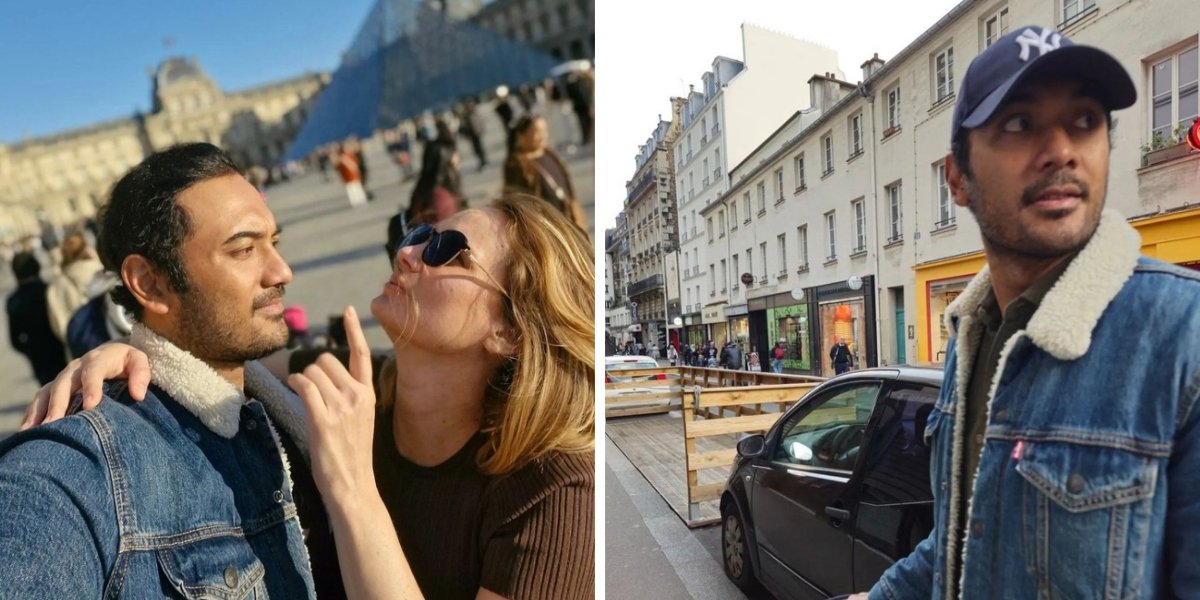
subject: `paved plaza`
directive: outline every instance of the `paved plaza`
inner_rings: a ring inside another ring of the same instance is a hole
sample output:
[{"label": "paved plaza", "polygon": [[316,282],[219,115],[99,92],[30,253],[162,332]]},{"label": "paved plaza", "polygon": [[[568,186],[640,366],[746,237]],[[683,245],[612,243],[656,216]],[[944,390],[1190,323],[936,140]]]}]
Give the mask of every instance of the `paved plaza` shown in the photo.
[{"label": "paved plaza", "polygon": [[[340,314],[346,304],[353,304],[364,321],[364,329],[371,347],[381,349],[391,346],[386,336],[370,314],[369,301],[380,293],[391,266],[383,248],[388,220],[401,207],[406,206],[414,181],[402,182],[401,172],[376,139],[366,143],[366,161],[369,168],[368,188],[374,195],[374,201],[357,209],[350,208],[336,173],[331,172],[327,182],[318,170],[268,189],[265,195],[283,232],[279,248],[294,272],[294,282],[287,287],[285,303],[305,306],[311,332],[325,332],[328,316]],[[0,440],[18,428],[26,406],[38,388],[27,361],[9,346],[7,317],[0,320]],[[504,134],[493,113],[483,114],[488,126],[484,139],[490,166],[478,172],[478,162],[465,139],[459,140],[463,191],[472,207],[483,206],[500,192],[502,184],[502,165],[505,155]],[[556,106],[545,109],[551,130],[551,145],[559,149],[571,172],[577,190],[594,229],[594,171],[592,146],[576,148],[569,144],[579,138],[572,116]],[[0,267],[0,296],[8,297],[14,285],[7,266]]]}]

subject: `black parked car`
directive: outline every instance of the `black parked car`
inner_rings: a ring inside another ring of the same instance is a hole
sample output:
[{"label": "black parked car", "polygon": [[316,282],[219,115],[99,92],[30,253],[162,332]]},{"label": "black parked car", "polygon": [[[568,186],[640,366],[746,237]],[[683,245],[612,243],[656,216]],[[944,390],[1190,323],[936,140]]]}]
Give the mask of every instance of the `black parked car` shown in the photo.
[{"label": "black parked car", "polygon": [[748,593],[764,587],[778,598],[822,598],[869,589],[892,563],[910,553],[931,531],[933,523],[929,471],[929,448],[924,435],[926,421],[939,394],[942,370],[924,367],[893,367],[854,371],[822,383],[783,415],[767,434],[746,437],[737,444],[738,456],[721,498],[723,560],[726,575]]}]

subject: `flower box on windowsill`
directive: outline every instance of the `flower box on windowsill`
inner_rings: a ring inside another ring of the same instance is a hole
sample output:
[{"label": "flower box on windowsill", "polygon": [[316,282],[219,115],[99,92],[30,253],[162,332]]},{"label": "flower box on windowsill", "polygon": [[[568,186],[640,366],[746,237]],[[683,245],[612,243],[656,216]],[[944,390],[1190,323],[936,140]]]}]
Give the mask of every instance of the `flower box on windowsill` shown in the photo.
[{"label": "flower box on windowsill", "polygon": [[899,132],[901,128],[898,124],[887,128],[883,131],[882,136],[884,140],[895,134]]},{"label": "flower box on windowsill", "polygon": [[1186,156],[1195,152],[1185,142],[1180,142],[1174,145],[1147,152],[1142,156],[1142,166],[1143,168],[1178,158]]}]

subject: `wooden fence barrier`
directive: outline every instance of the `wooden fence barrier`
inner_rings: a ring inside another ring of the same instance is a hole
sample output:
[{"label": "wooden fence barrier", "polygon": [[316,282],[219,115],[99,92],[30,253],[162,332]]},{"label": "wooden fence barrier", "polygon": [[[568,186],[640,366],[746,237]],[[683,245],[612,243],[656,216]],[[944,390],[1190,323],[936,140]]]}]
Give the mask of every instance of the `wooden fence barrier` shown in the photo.
[{"label": "wooden fence barrier", "polygon": [[[688,527],[694,527],[711,523],[718,519],[700,519],[699,503],[718,499],[724,488],[724,479],[716,483],[699,484],[699,472],[706,469],[725,468],[726,474],[736,458],[736,440],[717,450],[697,451],[696,440],[732,434],[766,432],[786,410],[824,380],[816,377],[785,376],[747,372],[751,375],[766,375],[773,379],[778,377],[803,379],[796,382],[781,384],[707,388],[703,384],[715,375],[711,373],[688,373],[688,371],[721,371],[717,369],[685,369],[683,375],[685,390],[690,385],[690,399],[682,403],[688,502]],[[742,372],[725,372],[734,374],[732,379],[740,381]]]},{"label": "wooden fence barrier", "polygon": [[[605,418],[662,413],[680,409],[684,393],[681,387],[680,369],[676,367],[660,367],[656,368],[630,369],[614,371],[611,373],[622,378],[632,377],[636,380],[610,383],[605,384]],[[661,374],[665,379],[654,379]],[[631,393],[621,390],[638,390]]]}]

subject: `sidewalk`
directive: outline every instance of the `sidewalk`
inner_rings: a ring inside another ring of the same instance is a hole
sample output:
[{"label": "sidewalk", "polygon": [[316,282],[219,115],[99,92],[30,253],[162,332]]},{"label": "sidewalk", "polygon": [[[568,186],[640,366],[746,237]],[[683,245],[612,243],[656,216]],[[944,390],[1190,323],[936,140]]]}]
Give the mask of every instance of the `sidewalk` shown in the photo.
[{"label": "sidewalk", "polygon": [[605,586],[607,598],[704,599],[722,600],[747,598],[725,577],[720,559],[720,526],[689,530],[618,448],[606,436],[605,535]]}]

